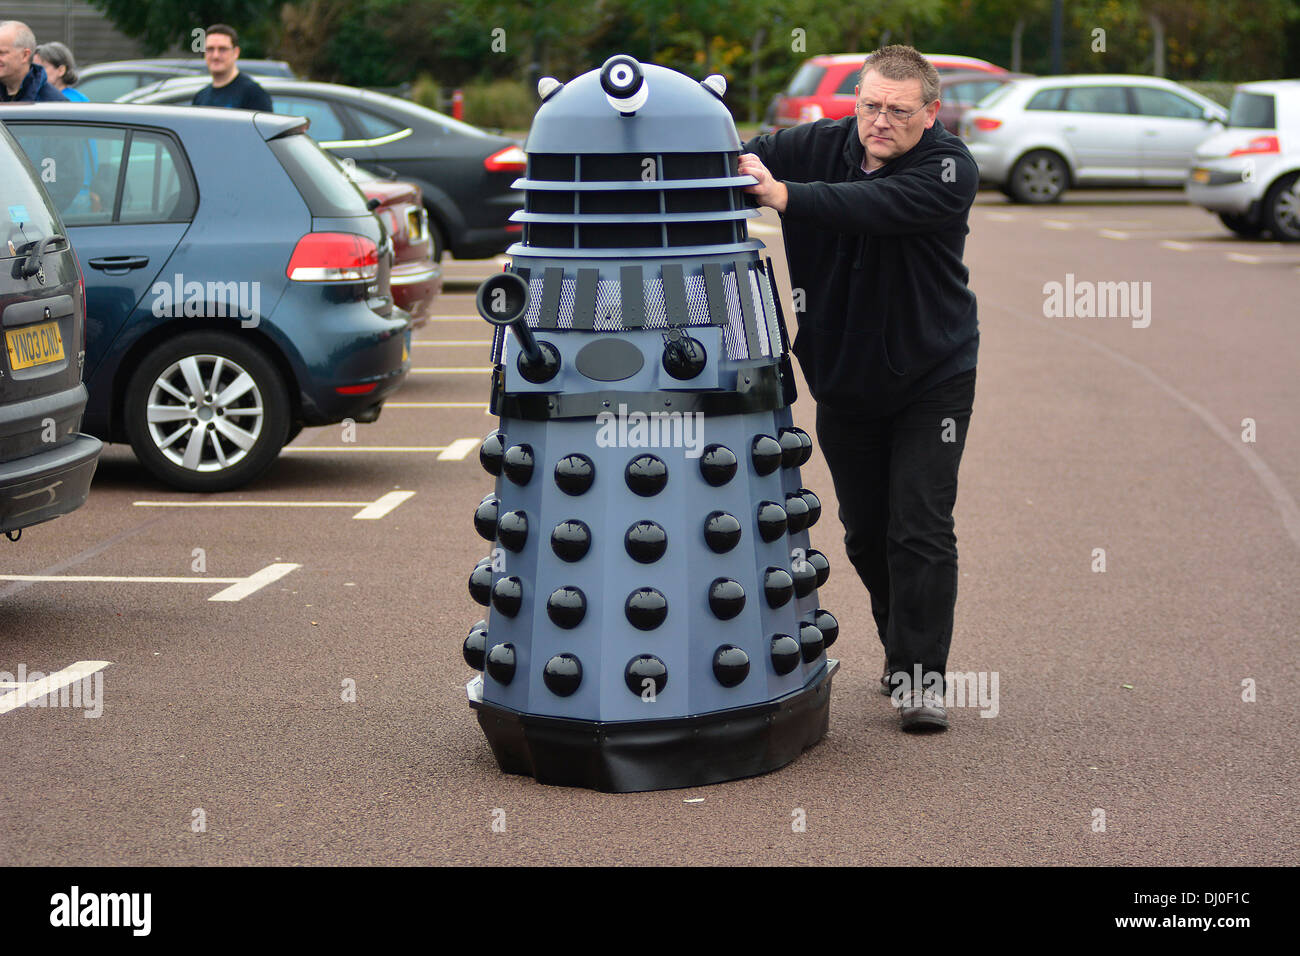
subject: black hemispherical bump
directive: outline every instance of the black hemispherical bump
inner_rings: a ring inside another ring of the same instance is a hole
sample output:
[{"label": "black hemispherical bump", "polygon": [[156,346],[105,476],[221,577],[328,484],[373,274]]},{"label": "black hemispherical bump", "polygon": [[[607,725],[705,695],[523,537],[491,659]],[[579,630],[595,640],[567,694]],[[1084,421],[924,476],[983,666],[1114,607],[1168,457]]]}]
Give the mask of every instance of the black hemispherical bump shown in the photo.
[{"label": "black hemispherical bump", "polygon": [[790,601],[794,593],[794,583],[791,574],[782,568],[776,567],[768,567],[764,576],[764,589],[765,597],[769,606],[774,609],[781,607]]},{"label": "black hemispherical bump", "polygon": [[810,528],[814,525],[820,517],[822,512],[822,505],[818,496],[810,490],[801,488],[797,492],[807,505],[809,510],[805,527]]},{"label": "black hemispherical bump", "polygon": [[832,646],[838,637],[839,627],[837,619],[828,611],[819,608],[814,615],[814,624],[822,633],[825,647],[828,648]]},{"label": "black hemispherical bump", "polygon": [[594,481],[595,471],[593,461],[586,455],[575,453],[562,457],[556,465],[554,475],[556,485],[565,493],[574,496],[581,495],[590,489]]},{"label": "black hemispherical bump", "polygon": [[807,528],[810,511],[807,501],[797,493],[786,494],[785,503],[788,530],[792,535]]},{"label": "black hemispherical bump", "polygon": [[491,476],[501,476],[503,461],[505,436],[498,430],[493,430],[482,442],[479,453],[479,459],[482,466]]},{"label": "black hemispherical bump", "polygon": [[554,553],[561,559],[567,562],[575,562],[585,557],[591,546],[591,529],[580,519],[569,519],[558,523],[551,534],[551,546]]},{"label": "black hemispherical bump", "polygon": [[717,578],[711,583],[709,591],[709,605],[715,616],[723,620],[728,620],[736,617],[742,612],[746,601],[745,593],[740,583],[732,579],[724,578]]},{"label": "black hemispherical bump", "polygon": [[508,479],[518,485],[526,485],[532,477],[534,466],[534,457],[531,445],[525,444],[518,444],[509,447],[504,453],[503,466],[503,472]]},{"label": "black hemispherical bump", "polygon": [[716,650],[713,661],[713,670],[715,677],[723,687],[733,687],[739,685],[748,675],[750,667],[749,657],[744,650],[733,645],[722,645]]},{"label": "black hemispherical bump", "polygon": [[782,450],[778,441],[770,435],[759,435],[754,438],[751,447],[751,456],[756,473],[762,477],[770,474],[780,467],[782,460]]},{"label": "black hemispherical bump", "polygon": [[625,471],[625,480],[630,490],[641,497],[650,497],[659,493],[666,485],[668,478],[668,468],[663,460],[653,454],[642,454],[632,459]]},{"label": "black hemispherical bump", "polygon": [[774,669],[778,675],[785,675],[793,671],[799,664],[801,657],[801,651],[799,643],[792,636],[785,634],[774,635],[771,641],[771,658]]},{"label": "black hemispherical bump", "polygon": [[563,586],[553,591],[547,601],[547,614],[556,626],[566,629],[576,628],[585,617],[587,606],[584,593],[578,588],[573,586]]},{"label": "black hemispherical bump", "polygon": [[471,629],[462,647],[463,656],[467,664],[477,671],[484,671],[486,644],[488,636],[487,620],[479,620]]},{"label": "black hemispherical bump", "polygon": [[811,458],[813,447],[813,443],[811,437],[803,430],[797,427],[792,430],[796,432],[801,442],[802,449],[800,459],[798,463],[800,465],[806,464]]},{"label": "black hemispherical bump", "polygon": [[497,537],[503,547],[517,553],[523,550],[528,534],[528,522],[526,514],[522,511],[518,510],[502,514],[498,522]]},{"label": "black hemispherical bump", "polygon": [[667,667],[660,658],[649,654],[641,654],[630,661],[625,670],[625,681],[630,691],[638,696],[642,696],[647,689],[644,681],[649,680],[653,681],[655,695],[661,694],[667,683]]},{"label": "black hemispherical bump", "polygon": [[797,467],[802,456],[802,443],[794,428],[781,428],[778,439],[782,451],[781,466],[785,468]]},{"label": "black hemispherical bump", "polygon": [[468,586],[470,595],[475,602],[484,606],[489,606],[491,601],[492,570],[490,559],[484,559],[474,569],[469,578]]},{"label": "black hemispherical bump", "polygon": [[728,513],[720,511],[714,511],[707,516],[704,526],[704,534],[705,542],[712,551],[719,554],[726,553],[736,546],[742,536],[742,526],[736,517]]},{"label": "black hemispherical bump", "polygon": [[625,603],[625,614],[629,622],[640,630],[646,631],[655,629],[665,621],[668,613],[668,603],[666,597],[657,589],[645,587],[633,591],[628,597]]},{"label": "black hemispherical bump", "polygon": [[759,505],[757,511],[757,525],[760,537],[765,542],[770,543],[777,540],[786,533],[788,521],[785,509],[778,503],[771,501],[762,501]]},{"label": "black hemispherical bump", "polygon": [[498,682],[504,685],[511,683],[515,674],[516,664],[515,647],[509,643],[495,645],[488,653],[486,660],[486,673]]},{"label": "black hemispherical bump", "polygon": [[738,460],[735,454],[726,446],[718,444],[709,444],[704,450],[699,461],[699,465],[702,477],[711,486],[718,487],[724,485],[732,479],[738,470]]},{"label": "black hemispherical bump", "polygon": [[492,588],[492,606],[499,612],[509,617],[516,617],[522,605],[522,580],[516,576],[499,578]]},{"label": "black hemispherical bump", "polygon": [[490,493],[481,500],[474,514],[474,525],[477,533],[486,540],[490,542],[495,541],[499,510],[499,500],[495,494]]},{"label": "black hemispherical bump", "polygon": [[673,344],[666,345],[661,360],[663,367],[673,378],[684,381],[697,377],[707,364],[707,352],[700,341],[688,336],[682,336]]},{"label": "black hemispherical bump", "polygon": [[640,520],[630,526],[625,536],[625,548],[630,557],[639,563],[648,564],[657,561],[666,553],[667,537],[664,528],[654,521]]},{"label": "black hemispherical bump", "polygon": [[814,624],[805,622],[800,625],[799,641],[804,662],[811,664],[824,652],[824,637],[821,630]]},{"label": "black hemispherical bump", "polygon": [[807,596],[817,588],[817,573],[813,564],[807,560],[796,560],[792,567],[792,574],[795,596],[801,599]]},{"label": "black hemispherical bump", "polygon": [[824,554],[814,549],[810,549],[807,553],[807,561],[812,565],[816,572],[817,576],[817,587],[824,586],[829,577],[830,569],[828,560]]},{"label": "black hemispherical bump", "polygon": [[556,696],[567,697],[576,692],[582,681],[583,668],[580,661],[575,655],[568,653],[554,655],[547,663],[543,671],[543,682]]}]

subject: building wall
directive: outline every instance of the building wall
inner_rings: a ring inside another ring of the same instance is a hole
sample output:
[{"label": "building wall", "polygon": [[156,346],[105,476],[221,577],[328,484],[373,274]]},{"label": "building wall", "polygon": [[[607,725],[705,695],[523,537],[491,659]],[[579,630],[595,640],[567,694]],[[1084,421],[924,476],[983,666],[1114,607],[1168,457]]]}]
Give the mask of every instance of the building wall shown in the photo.
[{"label": "building wall", "polygon": [[[33,30],[38,43],[58,40],[71,48],[79,66],[88,66],[99,62],[146,56],[139,42],[117,31],[103,13],[84,0],[11,0],[0,5],[0,19],[12,19],[24,22]],[[188,55],[188,51],[177,51],[166,55]]]}]

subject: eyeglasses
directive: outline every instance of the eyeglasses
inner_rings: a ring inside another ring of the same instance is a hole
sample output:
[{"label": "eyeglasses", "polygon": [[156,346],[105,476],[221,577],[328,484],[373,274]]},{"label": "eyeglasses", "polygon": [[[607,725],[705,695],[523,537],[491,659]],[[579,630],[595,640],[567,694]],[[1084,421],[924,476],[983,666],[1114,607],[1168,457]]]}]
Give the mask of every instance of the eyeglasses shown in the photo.
[{"label": "eyeglasses", "polygon": [[234,48],[233,46],[225,46],[221,47],[206,47],[204,51],[207,54],[223,54],[232,52]]},{"label": "eyeglasses", "polygon": [[[927,107],[932,101],[928,101],[915,110],[909,111],[893,108],[883,110],[888,123],[893,126],[900,126],[906,123],[914,115]],[[855,107],[856,112],[863,117],[873,121],[882,110],[878,104],[870,103],[857,103]]]}]

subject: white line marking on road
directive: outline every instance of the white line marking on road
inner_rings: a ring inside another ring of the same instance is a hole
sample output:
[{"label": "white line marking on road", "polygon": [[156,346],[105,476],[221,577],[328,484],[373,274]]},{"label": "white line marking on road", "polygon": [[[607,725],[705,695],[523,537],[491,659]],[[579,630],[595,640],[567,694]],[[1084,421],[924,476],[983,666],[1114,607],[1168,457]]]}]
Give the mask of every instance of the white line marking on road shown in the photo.
[{"label": "white line marking on road", "polygon": [[1057,230],[1070,230],[1074,228],[1074,223],[1056,219],[1045,219],[1042,224],[1044,227]]},{"label": "white line marking on road", "polygon": [[491,346],[492,340],[430,340],[428,341],[416,341],[411,344],[417,347],[430,347],[453,346],[461,347],[466,346]]},{"label": "white line marking on road", "polygon": [[0,715],[24,706],[30,701],[44,697],[91,675],[110,665],[110,661],[79,661],[67,667],[48,675],[37,681],[20,682],[0,682],[0,687],[16,688],[13,692],[0,697]]},{"label": "white line marking on road", "polygon": [[69,575],[16,575],[0,574],[0,580],[28,582],[97,583],[225,584],[231,585],[211,597],[209,601],[237,601],[298,568],[300,564],[278,563],[270,565],[247,577],[222,577],[200,576],[183,577],[155,576]]},{"label": "white line marking on road", "polygon": [[1258,264],[1263,260],[1258,256],[1232,252],[1226,254],[1226,258],[1231,261],[1248,264]]},{"label": "white line marking on road", "polygon": [[484,402],[387,402],[383,405],[385,410],[396,408],[467,408],[488,409],[488,403]]},{"label": "white line marking on road", "polygon": [[767,234],[776,235],[782,233],[782,228],[777,226],[772,226],[760,224],[751,224],[747,226],[749,233]]},{"label": "white line marking on road", "polygon": [[388,514],[415,495],[414,491],[400,490],[387,493],[365,507],[352,517],[358,520],[377,520]]},{"label": "white line marking on road", "polygon": [[1017,219],[1016,215],[1009,213],[991,212],[987,214],[986,218],[997,221],[1013,221]]},{"label": "white line marking on road", "polygon": [[133,506],[148,507],[199,508],[250,507],[297,508],[358,508],[363,509],[352,517],[359,519],[373,519],[382,517],[414,495],[415,491],[396,491],[385,494],[375,501],[284,501],[262,500],[176,501],[161,501],[139,500],[133,502]]},{"label": "white line marking on road", "polygon": [[436,453],[444,451],[449,446],[376,446],[346,445],[344,446],[288,446],[282,449],[282,453],[311,453],[334,452],[342,453],[371,452],[414,453]]},{"label": "white line marking on road", "polygon": [[1170,240],[1162,240],[1159,246],[1177,251],[1189,251],[1194,248],[1192,244],[1185,242]]},{"label": "white line marking on road", "polygon": [[1118,240],[1126,240],[1130,237],[1128,232],[1109,229],[1103,229],[1098,232],[1101,237]]},{"label": "white line marking on road", "polygon": [[208,601],[237,602],[301,567],[298,563],[273,563],[236,583],[209,597]]},{"label": "white line marking on road", "polygon": [[482,439],[468,438],[462,438],[454,441],[438,455],[438,460],[463,460],[467,455],[481,444]]},{"label": "white line marking on road", "polygon": [[410,374],[483,374],[492,372],[492,367],[419,367],[410,369]]}]

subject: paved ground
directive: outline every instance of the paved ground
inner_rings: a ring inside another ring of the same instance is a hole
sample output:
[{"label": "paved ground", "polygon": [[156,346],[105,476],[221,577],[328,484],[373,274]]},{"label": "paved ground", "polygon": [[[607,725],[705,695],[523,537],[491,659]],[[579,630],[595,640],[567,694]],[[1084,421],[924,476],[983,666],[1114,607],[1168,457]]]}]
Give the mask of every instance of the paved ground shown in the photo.
[{"label": "paved ground", "polygon": [[[999,674],[998,716],[958,709],[948,734],[918,738],[899,733],[890,703],[875,692],[881,657],[864,592],[843,558],[830,480],[819,454],[804,471],[827,507],[813,538],[833,564],[822,602],[842,621],[829,739],[785,769],[764,777],[693,790],[615,796],[543,786],[498,772],[465,698],[461,640],[480,612],[464,582],[485,548],[469,518],[490,483],[467,441],[488,433],[485,323],[474,315],[470,285],[448,293],[414,349],[416,371],[376,425],[358,426],[353,444],[336,427],[305,431],[265,479],[239,493],[188,499],[150,481],[124,447],[106,451],[87,507],[0,547],[0,573],[226,579],[170,582],[0,582],[0,670],[55,671],[81,661],[103,661],[103,717],[84,720],[81,710],[20,708],[0,713],[0,864],[462,863],[1297,864],[1297,628],[1300,621],[1300,376],[1300,247],[1231,240],[1211,216],[1172,201],[1177,194],[1076,194],[1059,207],[1029,209],[981,194],[967,251],[983,329],[979,380],[957,511],[962,573],[951,669]],[[1087,280],[1150,283],[1149,327],[1127,318],[1046,318],[1044,283]],[[154,507],[139,502],[337,502],[339,507]],[[377,520],[357,520],[358,511],[393,491],[415,492]],[[449,277],[477,280],[499,265],[452,262]],[[277,564],[299,565],[259,588],[238,581]],[[781,254],[774,218],[755,232]],[[795,421],[812,432],[813,406],[801,400]],[[1255,420],[1256,442],[1241,441],[1245,418]],[[795,810],[805,811],[807,832],[792,831]],[[341,700],[345,681],[355,681],[356,703]],[[232,586],[241,601],[209,600]],[[1256,701],[1243,701],[1243,681],[1254,682]]]}]

